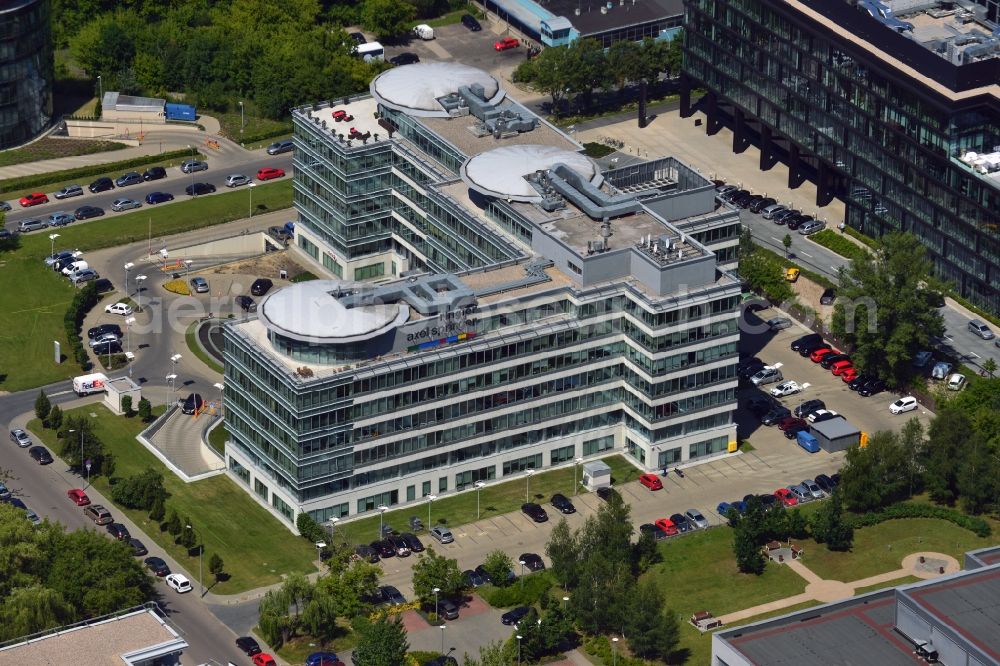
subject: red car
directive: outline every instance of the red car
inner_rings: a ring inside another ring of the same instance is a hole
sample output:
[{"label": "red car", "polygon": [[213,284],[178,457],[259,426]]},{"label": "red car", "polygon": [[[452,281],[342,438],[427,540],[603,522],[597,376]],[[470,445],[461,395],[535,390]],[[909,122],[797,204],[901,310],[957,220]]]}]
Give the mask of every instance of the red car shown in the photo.
[{"label": "red car", "polygon": [[810,354],[810,358],[814,363],[818,363],[826,356],[832,353],[840,353],[835,351],[829,347],[824,347],[814,351]]},{"label": "red car", "polygon": [[276,663],[273,657],[267,653],[262,652],[257,654],[252,657],[252,663],[256,666],[276,666]]},{"label": "red car", "polygon": [[779,488],[774,494],[781,502],[785,506],[795,506],[798,502],[797,498],[786,488]]},{"label": "red car", "polygon": [[258,170],[257,174],[257,178],[262,181],[285,177],[285,171],[278,168],[266,167]]},{"label": "red car", "polygon": [[642,474],[639,478],[640,484],[653,491],[662,489],[662,484],[659,478],[654,474],[646,473],[648,474]]},{"label": "red car", "polygon": [[518,39],[511,37],[506,37],[494,43],[494,49],[498,52],[500,52],[518,47],[520,44]]},{"label": "red car", "polygon": [[852,381],[857,378],[859,374],[855,368],[851,367],[843,371],[840,376],[843,382],[848,383]]},{"label": "red car", "polygon": [[844,372],[849,369],[853,369],[853,365],[851,361],[845,360],[834,363],[831,367],[831,371],[833,375],[838,376]]},{"label": "red car", "polygon": [[788,430],[790,428],[801,425],[805,427],[806,423],[804,419],[790,416],[783,419],[778,423],[779,430],[784,431]]},{"label": "red car", "polygon": [[71,489],[67,491],[67,495],[77,506],[88,506],[91,502],[89,498],[82,489]]},{"label": "red car", "polygon": [[678,529],[674,523],[668,518],[663,518],[656,520],[654,524],[668,536],[673,536],[678,534]]},{"label": "red car", "polygon": [[48,203],[49,200],[46,194],[39,192],[31,193],[19,199],[19,204],[23,207],[28,207]]}]

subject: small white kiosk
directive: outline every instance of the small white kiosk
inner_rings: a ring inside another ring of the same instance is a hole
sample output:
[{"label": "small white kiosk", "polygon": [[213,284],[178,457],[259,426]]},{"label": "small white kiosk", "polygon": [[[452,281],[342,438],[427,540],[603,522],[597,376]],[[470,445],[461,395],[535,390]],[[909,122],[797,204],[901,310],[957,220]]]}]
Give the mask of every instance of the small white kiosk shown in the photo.
[{"label": "small white kiosk", "polygon": [[121,400],[123,396],[131,396],[131,407],[133,411],[137,410],[139,402],[141,398],[141,387],[131,379],[123,376],[118,378],[110,379],[105,383],[106,392],[104,402],[115,414],[120,415],[124,413],[121,407]]},{"label": "small white kiosk", "polygon": [[583,474],[582,483],[591,491],[595,491],[599,488],[611,486],[611,468],[601,460],[586,462],[583,466]]}]

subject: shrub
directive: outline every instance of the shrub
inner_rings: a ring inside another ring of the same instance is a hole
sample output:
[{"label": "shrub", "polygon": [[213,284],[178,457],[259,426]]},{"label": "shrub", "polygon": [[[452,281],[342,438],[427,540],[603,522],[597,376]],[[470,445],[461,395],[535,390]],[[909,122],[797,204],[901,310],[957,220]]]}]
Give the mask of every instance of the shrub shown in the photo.
[{"label": "shrub", "polygon": [[150,510],[158,502],[162,503],[165,499],[167,494],[163,484],[163,476],[155,470],[148,468],[143,472],[120,480],[112,489],[112,499],[118,504],[128,508]]},{"label": "shrub", "polygon": [[492,606],[496,608],[506,608],[524,605],[532,605],[538,602],[548,594],[553,585],[553,581],[549,573],[537,573],[522,577],[519,581],[506,587],[484,586],[478,590],[479,594]]},{"label": "shrub", "polygon": [[83,370],[87,370],[90,365],[88,356],[80,335],[81,327],[85,316],[97,303],[99,299],[96,288],[96,282],[92,282],[75,294],[64,316],[64,326],[70,348],[73,357]]},{"label": "shrub", "polygon": [[162,287],[167,291],[181,295],[190,295],[190,288],[186,280],[182,279],[177,279],[166,282]]},{"label": "shrub", "polygon": [[991,527],[986,521],[980,518],[967,515],[956,510],[934,505],[921,503],[898,503],[873,512],[852,516],[849,520],[850,524],[856,528],[872,526],[887,520],[911,518],[934,518],[948,521],[958,526],[968,530],[980,537],[988,537],[991,533]]},{"label": "shrub", "polygon": [[[131,169],[169,160],[192,158],[191,151],[187,149],[181,149],[154,155],[144,156],[116,162],[96,164],[59,171],[41,173],[6,179],[0,181],[0,187],[4,191],[36,189],[38,186],[74,180],[116,172],[126,171]],[[204,159],[204,155],[198,154],[197,158]]]},{"label": "shrub", "polygon": [[608,637],[602,636],[589,637],[584,641],[583,648],[586,653],[598,657],[602,663],[607,664],[615,663],[621,666],[645,666],[646,661],[629,657],[621,653],[620,647],[618,653],[614,654],[611,646],[611,642]]},{"label": "shrub", "polygon": [[324,540],[325,534],[321,526],[307,513],[304,512],[299,514],[296,520],[296,526],[301,536],[310,542],[315,543]]},{"label": "shrub", "polygon": [[867,251],[842,235],[830,229],[825,229],[808,237],[816,243],[829,249],[841,256],[850,259],[864,259],[870,255]]}]

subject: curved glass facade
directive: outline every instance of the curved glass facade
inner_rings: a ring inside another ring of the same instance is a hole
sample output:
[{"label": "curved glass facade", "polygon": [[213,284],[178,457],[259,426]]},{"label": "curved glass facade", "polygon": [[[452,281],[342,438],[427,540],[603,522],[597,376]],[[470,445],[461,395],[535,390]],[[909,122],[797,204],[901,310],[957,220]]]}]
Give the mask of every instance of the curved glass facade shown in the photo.
[{"label": "curved glass facade", "polygon": [[18,2],[0,4],[0,148],[7,148],[21,144],[33,138],[45,129],[52,120],[52,90],[54,71],[51,31],[51,6],[49,0],[23,0]]},{"label": "curved glass facade", "polygon": [[341,344],[321,344],[301,341],[269,331],[269,338],[276,351],[295,360],[310,364],[329,365],[337,365],[365,360],[387,353],[391,350],[395,331],[391,329],[373,339]]}]

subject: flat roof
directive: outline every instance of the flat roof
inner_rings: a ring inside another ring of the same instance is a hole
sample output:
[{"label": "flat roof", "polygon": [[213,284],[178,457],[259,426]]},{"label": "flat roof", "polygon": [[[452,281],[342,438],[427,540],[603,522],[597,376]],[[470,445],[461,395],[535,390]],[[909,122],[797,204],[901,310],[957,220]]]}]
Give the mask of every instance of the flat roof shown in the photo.
[{"label": "flat roof", "polygon": [[817,431],[825,437],[831,439],[859,434],[861,430],[842,417],[838,417],[810,425],[811,429]]},{"label": "flat roof", "polygon": [[[368,96],[361,98],[354,98],[347,104],[340,104],[334,103],[327,107],[316,110],[309,109],[305,110],[307,116],[318,119],[321,123],[325,122],[327,130],[334,134],[344,134],[346,139],[350,139],[350,133],[352,128],[363,134],[369,133],[373,134],[378,133],[383,137],[387,136],[387,131],[379,125],[374,116],[377,106],[376,100]],[[336,121],[333,115],[339,111],[343,111],[349,116],[353,116],[352,120]]]},{"label": "flat roof", "polygon": [[484,70],[457,62],[429,61],[392,68],[373,78],[370,87],[371,95],[387,106],[405,112],[411,116],[422,116],[449,117],[448,111],[438,100],[443,97],[456,93],[460,87],[478,84],[483,87],[485,100],[491,103],[497,103],[506,95],[497,79]]},{"label": "flat roof", "polygon": [[502,146],[475,155],[462,166],[463,178],[469,186],[486,195],[501,198],[509,198],[520,201],[541,201],[541,195],[525,177],[539,170],[547,170],[558,164],[563,164],[575,171],[586,181],[593,181],[599,174],[596,163],[588,157],[576,151],[554,146],[535,144],[500,145]]},{"label": "flat roof", "polygon": [[179,652],[189,645],[152,610],[142,610],[93,623],[69,627],[19,643],[0,648],[0,666],[17,666],[74,663],[89,666],[120,666]]},{"label": "flat roof", "polygon": [[[610,2],[593,0],[582,2],[578,0],[546,0],[543,6],[554,14],[564,16],[585,37],[590,35],[628,26],[647,23],[674,17],[682,17],[684,12],[683,0],[619,0]],[[581,14],[575,14],[578,7]],[[600,10],[605,7],[605,14]]]},{"label": "flat roof", "polygon": [[977,647],[996,661],[1000,663],[1000,566],[986,569],[973,570],[956,576],[938,580],[916,587],[906,589],[902,594],[913,599],[945,625],[949,626],[971,644]]},{"label": "flat roof", "polygon": [[394,325],[398,326],[407,320],[410,309],[394,304],[369,305],[351,308],[344,305],[338,297],[340,291],[351,289],[351,283],[334,280],[314,280],[291,285],[277,289],[268,294],[258,306],[257,314],[266,327],[282,335],[298,340],[316,343],[330,343],[375,335]]}]

